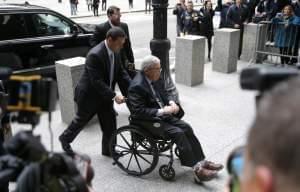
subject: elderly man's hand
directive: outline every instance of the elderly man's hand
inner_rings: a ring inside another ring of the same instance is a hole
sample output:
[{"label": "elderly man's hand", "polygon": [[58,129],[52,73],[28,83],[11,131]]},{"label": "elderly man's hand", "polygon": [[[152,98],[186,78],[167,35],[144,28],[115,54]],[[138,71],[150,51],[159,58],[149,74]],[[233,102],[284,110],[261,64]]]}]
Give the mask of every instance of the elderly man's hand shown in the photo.
[{"label": "elderly man's hand", "polygon": [[121,104],[125,102],[125,97],[121,95],[117,95],[117,97],[116,95],[114,99],[117,104]]},{"label": "elderly man's hand", "polygon": [[173,114],[177,114],[179,111],[179,107],[174,101],[170,101],[169,103],[170,105],[173,109]]},{"label": "elderly man's hand", "polygon": [[170,114],[174,113],[174,109],[170,106],[165,106],[163,109],[163,114]]}]

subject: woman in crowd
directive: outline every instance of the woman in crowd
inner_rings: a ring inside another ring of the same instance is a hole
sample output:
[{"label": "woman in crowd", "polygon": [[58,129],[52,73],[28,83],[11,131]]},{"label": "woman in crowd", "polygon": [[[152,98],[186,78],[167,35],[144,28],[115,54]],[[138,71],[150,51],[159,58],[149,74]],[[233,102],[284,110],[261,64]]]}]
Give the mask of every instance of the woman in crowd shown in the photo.
[{"label": "woman in crowd", "polygon": [[200,35],[204,36],[207,38],[208,46],[208,60],[211,61],[211,57],[210,52],[211,54],[212,38],[213,34],[214,36],[213,25],[213,18],[215,13],[212,7],[212,5],[211,1],[205,1],[204,4],[204,8],[203,6],[200,10],[201,21],[202,21],[200,25]]},{"label": "woman in crowd", "polygon": [[290,56],[292,56],[292,52],[296,42],[296,37],[297,33],[299,33],[298,29],[300,28],[296,27],[300,25],[299,17],[295,16],[291,5],[286,5],[283,10],[282,14],[278,14],[272,21],[276,26],[275,39],[275,46],[279,48],[281,56],[281,63],[282,65],[287,64],[293,64],[291,59]]}]

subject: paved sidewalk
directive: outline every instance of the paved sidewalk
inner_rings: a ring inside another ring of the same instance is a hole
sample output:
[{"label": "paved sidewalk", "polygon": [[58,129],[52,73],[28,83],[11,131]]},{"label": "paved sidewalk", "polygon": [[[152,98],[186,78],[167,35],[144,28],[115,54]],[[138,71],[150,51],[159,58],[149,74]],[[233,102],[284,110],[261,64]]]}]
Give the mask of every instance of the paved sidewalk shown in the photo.
[{"label": "paved sidewalk", "polygon": [[[0,3],[23,3],[26,1],[32,4],[43,6],[54,10],[66,16],[74,18],[79,17],[84,17],[93,16],[93,13],[90,11],[88,11],[86,0],[79,0],[78,8],[78,12],[76,16],[71,16],[70,9],[70,5],[69,0],[64,0],[60,3],[58,3],[58,0],[0,0]],[[145,0],[133,0],[133,9],[129,9],[129,5],[128,0],[107,0],[107,8],[111,5],[115,5],[119,7],[120,7],[122,13],[133,12],[137,12],[144,11],[145,9]],[[177,0],[169,0],[169,8],[173,8],[177,2]],[[101,8],[101,0],[99,8],[99,15],[106,15],[106,11],[102,11]],[[201,3],[195,2],[195,5],[199,5]]]},{"label": "paved sidewalk", "polygon": [[[228,74],[213,72],[211,62],[205,65],[205,75],[203,84],[195,87],[188,87],[183,85],[177,84],[181,102],[186,114],[184,119],[191,124],[202,145],[208,159],[225,164],[229,153],[232,149],[244,143],[248,129],[255,113],[254,92],[241,90],[239,84],[239,72]],[[88,154],[92,159],[92,163],[95,170],[95,176],[93,184],[97,192],[141,192],[213,192],[222,192],[227,179],[227,174],[226,170],[221,172],[218,179],[206,183],[202,186],[194,184],[191,169],[182,167],[177,159],[174,163],[174,168],[176,172],[176,180],[172,182],[163,181],[158,174],[158,170],[161,165],[166,163],[166,158],[160,158],[159,162],[155,170],[149,174],[142,177],[135,177],[129,176],[116,166],[112,166],[112,160],[101,155],[101,141],[102,133],[98,124],[89,124],[79,135],[72,144],[73,148],[79,152]],[[57,136],[68,126],[62,122],[59,107],[53,114],[53,120],[52,125],[54,136],[54,150],[58,152],[62,150]],[[40,126],[35,129],[35,134],[41,134],[43,143],[50,150],[50,135],[48,131],[47,114],[42,115]],[[118,126],[127,125],[129,113],[125,105],[119,105],[115,107],[119,114],[118,119]],[[29,127],[24,125],[12,124],[14,133],[23,127]],[[239,70],[247,66],[248,63],[239,61],[238,66]]]}]

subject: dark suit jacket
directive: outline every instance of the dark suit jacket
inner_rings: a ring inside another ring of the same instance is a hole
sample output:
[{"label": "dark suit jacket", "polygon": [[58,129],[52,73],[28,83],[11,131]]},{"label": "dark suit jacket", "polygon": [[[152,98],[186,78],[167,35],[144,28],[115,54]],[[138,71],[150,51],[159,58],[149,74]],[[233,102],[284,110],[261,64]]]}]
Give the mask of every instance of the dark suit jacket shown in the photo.
[{"label": "dark suit jacket", "polygon": [[234,4],[232,5],[231,5],[229,9],[228,9],[226,21],[227,21],[228,26],[234,28],[235,23],[240,25],[240,28],[243,28],[243,23],[247,21],[249,12],[248,9],[248,7],[246,5],[242,4],[241,7],[239,7]]},{"label": "dark suit jacket", "polygon": [[[128,103],[131,114],[135,116],[142,117],[156,117],[157,112],[160,107],[156,101],[155,97],[152,92],[149,83],[148,83],[144,74],[142,71],[139,71],[131,83],[128,90]],[[156,81],[153,86],[159,95],[164,105],[168,105],[170,99],[164,89],[163,82],[159,81]]]},{"label": "dark suit jacket", "polygon": [[[124,45],[120,52],[122,60],[123,66],[127,68],[127,66],[125,66],[127,59],[130,63],[134,63],[134,59],[133,52],[131,46],[130,38],[129,33],[128,26],[126,23],[122,23],[121,21],[120,28],[122,28],[123,29],[127,37],[126,38]],[[90,42],[93,47],[95,46],[106,38],[106,34],[107,32],[111,27],[111,26],[108,21],[107,22],[97,25],[93,36],[92,35],[91,40]]]},{"label": "dark suit jacket", "polygon": [[91,103],[103,101],[103,102],[112,101],[116,94],[114,91],[115,84],[118,83],[121,91],[124,96],[127,96],[127,90],[131,80],[127,73],[123,68],[121,64],[120,55],[115,52],[115,57],[114,78],[112,84],[112,90],[109,86],[110,78],[109,76],[110,72],[110,63],[107,49],[105,45],[104,41],[99,44],[90,50],[86,58],[86,62],[85,66],[84,71],[77,85],[75,92],[75,102],[79,95],[83,92],[89,96],[89,99],[92,99]]}]

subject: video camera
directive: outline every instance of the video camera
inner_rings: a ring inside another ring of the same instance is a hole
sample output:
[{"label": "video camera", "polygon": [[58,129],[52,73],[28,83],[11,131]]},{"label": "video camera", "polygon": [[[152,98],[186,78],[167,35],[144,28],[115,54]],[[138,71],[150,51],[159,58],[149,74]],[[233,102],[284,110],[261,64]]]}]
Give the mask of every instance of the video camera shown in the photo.
[{"label": "video camera", "polygon": [[269,90],[274,87],[277,83],[284,81],[292,77],[298,76],[300,72],[296,69],[289,68],[265,67],[258,67],[256,68],[247,68],[242,70],[240,77],[240,85],[242,89],[249,90],[255,90],[259,91],[258,100],[263,94],[263,93]]},{"label": "video camera", "polygon": [[[297,69],[281,68],[270,68],[272,67],[265,68],[261,67],[259,68],[247,68],[242,70],[240,77],[240,85],[242,89],[249,90],[254,90],[258,91],[258,95],[256,97],[256,103],[258,106],[258,101],[263,97],[265,93],[272,89],[277,84],[290,78],[295,77],[299,75],[299,71]],[[244,147],[238,147],[231,152],[228,158],[227,163],[227,169],[230,176],[229,187],[231,192],[240,192],[240,180],[242,172],[244,165],[244,159],[243,155],[244,151]]]},{"label": "video camera", "polygon": [[[34,136],[32,131],[23,131],[18,133],[4,144],[4,148],[7,154],[0,157],[0,188],[11,181],[16,182],[17,190],[32,192],[88,192],[91,188],[91,184],[94,174],[91,164],[91,160],[88,156],[75,154],[71,157],[63,153],[58,153],[48,152],[41,143],[39,136]],[[49,125],[51,120],[51,112],[55,109],[55,105],[57,98],[57,86],[54,80],[36,75],[27,76],[13,75],[11,70],[7,68],[0,68],[0,80],[2,80],[4,85],[0,90],[0,122],[4,113],[8,112],[14,117],[10,118],[20,123],[31,124],[33,128],[39,121],[40,114],[43,110],[49,112]],[[50,129],[51,139],[51,150],[53,147],[53,142],[51,128]]]},{"label": "video camera", "polygon": [[16,182],[16,189],[23,189],[20,191],[37,192],[88,192],[94,175],[91,165],[91,161],[89,157],[81,155],[77,155],[73,158],[63,153],[48,153],[42,144],[41,144],[39,136],[33,136],[31,131],[24,131],[19,133],[6,143],[4,146],[8,154],[0,157],[0,186],[10,181]]},{"label": "video camera", "polygon": [[55,109],[55,105],[57,100],[57,86],[56,81],[50,78],[43,78],[39,75],[32,75],[26,76],[16,75],[12,74],[12,71],[8,68],[0,67],[0,80],[2,80],[6,91],[2,91],[0,95],[0,103],[1,109],[11,113],[11,120],[20,123],[31,124],[33,128],[39,123],[39,119],[41,111],[51,112]]},{"label": "video camera", "polygon": [[267,91],[271,89],[275,85],[280,82],[299,75],[299,71],[300,70],[291,68],[263,67],[258,67],[254,68],[247,68],[242,70],[240,77],[240,84],[242,89],[251,90],[257,90],[261,92]]}]

